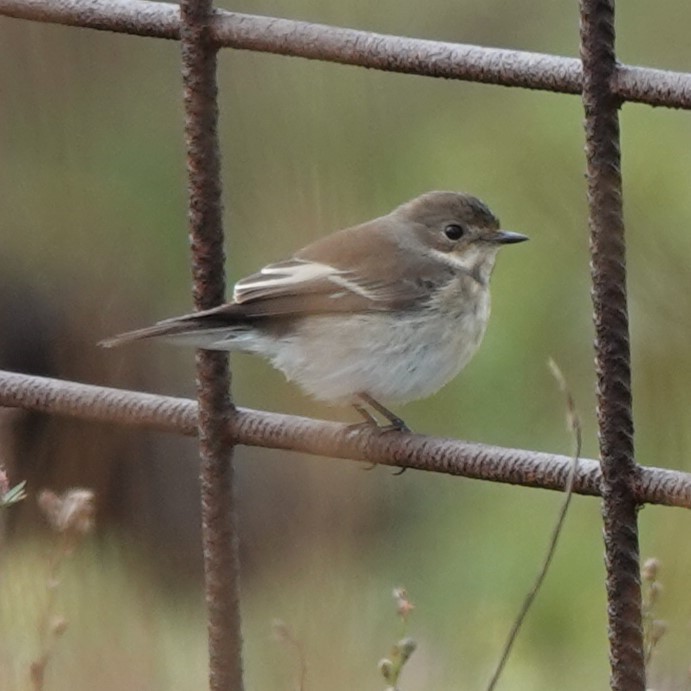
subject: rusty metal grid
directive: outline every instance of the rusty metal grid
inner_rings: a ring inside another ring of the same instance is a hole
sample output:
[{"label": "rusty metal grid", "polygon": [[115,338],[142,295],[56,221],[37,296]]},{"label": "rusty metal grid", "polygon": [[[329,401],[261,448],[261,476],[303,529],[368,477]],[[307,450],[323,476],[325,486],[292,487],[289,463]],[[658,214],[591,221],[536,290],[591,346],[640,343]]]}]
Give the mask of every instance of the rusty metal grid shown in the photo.
[{"label": "rusty metal grid", "polygon": [[[198,415],[197,421],[200,468],[202,531],[209,656],[209,686],[212,691],[243,689],[239,593],[239,562],[233,475],[233,439],[226,432],[227,422],[235,414],[230,398],[229,357],[227,353],[198,350],[196,354]],[[202,311],[225,302],[224,245],[220,147],[218,136],[217,73],[217,46],[210,35],[208,24],[213,9],[211,0],[182,0],[179,8],[188,178],[188,218],[192,257],[193,293],[195,308]]]},{"label": "rusty metal grid", "polygon": [[630,482],[636,471],[634,456],[630,358],[621,169],[620,164],[619,97],[611,92],[609,85],[616,70],[614,16],[614,0],[581,0],[581,55],[584,70],[583,95],[585,117],[592,289],[595,329],[595,351],[597,382],[597,412],[601,463],[603,475],[602,489],[611,675],[611,688],[643,691],[646,687],[641,608],[641,595],[637,517],[638,505]]},{"label": "rusty metal grid", "polygon": [[[199,309],[220,303],[224,295],[220,157],[217,134],[216,53],[225,46],[391,71],[582,95],[586,118],[586,147],[596,359],[600,461],[581,460],[573,491],[603,497],[611,673],[611,689],[644,691],[645,678],[641,622],[637,511],[645,502],[691,508],[691,474],[639,465],[634,460],[624,232],[620,166],[618,109],[624,101],[691,110],[691,74],[617,64],[614,46],[614,0],[581,0],[581,59],[416,39],[213,9],[211,0],[184,0],[180,6],[143,0],[0,0],[0,15],[181,41],[182,46],[190,199],[189,212],[195,303]],[[332,457],[364,460],[486,480],[559,490],[565,486],[570,460],[564,456],[415,435],[380,435],[370,430],[355,431],[341,424],[236,408],[230,402],[227,356],[199,351],[197,358],[198,402],[0,371],[0,404],[200,437],[207,603],[209,611],[210,687],[216,691],[242,690],[237,543],[233,503],[232,448],[237,444],[298,451]]]}]

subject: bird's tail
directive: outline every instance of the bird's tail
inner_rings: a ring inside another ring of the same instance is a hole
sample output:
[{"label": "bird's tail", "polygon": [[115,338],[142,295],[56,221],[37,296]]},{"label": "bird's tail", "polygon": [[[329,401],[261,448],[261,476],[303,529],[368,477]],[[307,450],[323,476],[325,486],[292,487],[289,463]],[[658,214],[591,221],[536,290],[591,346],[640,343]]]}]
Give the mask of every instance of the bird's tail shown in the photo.
[{"label": "bird's tail", "polygon": [[107,348],[115,347],[135,341],[157,337],[174,336],[187,333],[197,332],[199,328],[198,322],[193,318],[197,315],[186,315],[186,316],[164,320],[149,327],[123,333],[100,341],[98,345]]},{"label": "bird's tail", "polygon": [[220,341],[230,340],[246,330],[247,320],[240,306],[230,303],[213,308],[161,321],[149,327],[120,334],[102,341],[98,345],[109,348],[140,340],[161,337],[177,344],[226,350],[228,345],[219,345]]}]

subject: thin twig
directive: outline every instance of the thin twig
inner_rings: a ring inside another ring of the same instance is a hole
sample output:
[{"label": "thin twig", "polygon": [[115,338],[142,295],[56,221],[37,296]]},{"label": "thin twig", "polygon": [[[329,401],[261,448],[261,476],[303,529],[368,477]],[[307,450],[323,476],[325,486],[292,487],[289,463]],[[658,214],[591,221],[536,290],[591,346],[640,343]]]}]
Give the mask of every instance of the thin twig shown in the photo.
[{"label": "thin twig", "polygon": [[294,651],[298,664],[299,670],[296,687],[297,691],[306,691],[306,681],[308,669],[307,663],[307,659],[303,644],[295,635],[289,626],[283,621],[279,619],[275,619],[272,623],[272,631],[277,641],[285,645]]},{"label": "thin twig", "polygon": [[495,689],[521,627],[544,581],[553,558],[573,494],[573,487],[582,445],[582,430],[580,420],[576,410],[573,398],[567,387],[563,374],[554,361],[550,359],[549,364],[550,369],[566,397],[567,419],[568,425],[574,436],[575,448],[570,472],[566,483],[565,496],[552,532],[545,557],[534,583],[527,595],[505,643],[502,654],[494,673],[487,687],[488,691]]}]

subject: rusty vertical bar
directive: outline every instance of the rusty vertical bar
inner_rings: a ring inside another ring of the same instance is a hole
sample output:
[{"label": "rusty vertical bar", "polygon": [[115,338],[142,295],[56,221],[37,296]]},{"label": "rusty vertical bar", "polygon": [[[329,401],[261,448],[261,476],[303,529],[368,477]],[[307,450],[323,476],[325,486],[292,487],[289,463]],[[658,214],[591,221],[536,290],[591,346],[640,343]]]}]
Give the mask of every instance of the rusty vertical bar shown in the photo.
[{"label": "rusty vertical bar", "polygon": [[[212,691],[241,691],[243,687],[239,598],[239,560],[234,506],[232,448],[228,443],[225,431],[233,409],[229,393],[229,370],[227,354],[199,350],[197,354],[197,392],[199,404],[198,426],[201,467],[202,534],[205,570],[205,590],[208,618],[209,666],[209,686]],[[217,47],[211,40],[209,26],[213,9],[211,0],[182,0],[180,5],[182,62],[185,114],[185,130],[189,184],[189,228],[192,253],[194,302],[197,309],[205,309],[223,303],[225,290],[221,187],[216,71]]]},{"label": "rusty vertical bar", "polygon": [[586,148],[590,218],[592,292],[595,324],[599,440],[603,479],[603,511],[611,675],[610,688],[623,691],[645,691],[645,671],[642,634],[637,509],[633,488],[636,467],[633,452],[633,432],[624,230],[622,204],[618,110],[621,102],[611,89],[616,67],[614,43],[614,0],[581,0],[581,57],[583,64],[583,102],[585,111]]}]

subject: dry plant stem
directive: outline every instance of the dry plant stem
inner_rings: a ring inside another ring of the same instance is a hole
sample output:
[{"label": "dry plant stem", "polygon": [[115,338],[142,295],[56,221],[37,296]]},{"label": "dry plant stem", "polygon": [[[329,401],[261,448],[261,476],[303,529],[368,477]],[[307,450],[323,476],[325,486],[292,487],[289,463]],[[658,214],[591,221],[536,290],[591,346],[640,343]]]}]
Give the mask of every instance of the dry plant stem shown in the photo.
[{"label": "dry plant stem", "polygon": [[608,625],[611,670],[610,685],[616,691],[643,691],[646,687],[643,643],[637,514],[639,506],[635,490],[638,469],[634,457],[630,356],[626,280],[626,264],[623,214],[618,112],[621,102],[612,87],[617,68],[615,49],[614,0],[581,0],[581,55],[583,63],[583,103],[585,114],[586,153],[588,186],[592,290],[595,331],[595,353],[597,380],[597,412],[603,480],[602,484]]},{"label": "dry plant stem", "polygon": [[[345,424],[276,413],[237,408],[235,414],[227,423],[228,435],[236,444],[301,452],[319,456],[320,462],[331,462],[326,457],[364,461],[478,479],[560,491],[565,489],[572,461],[568,456],[527,450],[499,447],[453,439],[405,433],[385,434],[366,428],[355,430]],[[0,404],[92,421],[104,422],[191,436],[197,436],[198,405],[192,400],[90,385],[4,371],[0,371]],[[691,508],[691,474],[655,467],[637,466],[633,488],[637,502]],[[600,496],[602,476],[599,461],[581,458],[572,488],[575,494]]]},{"label": "dry plant stem", "polygon": [[305,654],[301,644],[296,640],[295,645],[299,663],[299,676],[297,689],[300,691],[306,691],[307,665]]},{"label": "dry plant stem", "polygon": [[652,558],[645,561],[641,570],[643,584],[642,611],[644,638],[645,661],[646,669],[648,669],[657,646],[667,629],[667,623],[655,617],[657,601],[664,590],[659,579],[660,563],[658,559]]},{"label": "dry plant stem", "polygon": [[[215,9],[210,26],[212,38],[219,46],[327,61],[388,71],[574,94],[581,93],[582,75],[581,62],[577,59],[544,54],[411,38],[272,17],[243,14]],[[12,17],[166,39],[180,39],[180,15],[178,5],[140,0],[90,0],[87,4],[81,0],[0,0],[0,14]],[[658,106],[691,109],[691,74],[622,65],[618,65],[612,84],[613,91],[623,99]]]},{"label": "dry plant stem", "polygon": [[[243,689],[239,597],[239,561],[235,512],[232,456],[233,442],[226,429],[233,413],[229,392],[230,375],[227,354],[205,351],[197,351],[198,434],[199,438],[203,545],[209,650],[209,682],[211,691],[239,691]],[[192,253],[193,283],[195,309],[203,310],[224,302],[225,289],[221,191],[220,150],[217,131],[218,117],[216,72],[217,46],[211,36],[209,27],[213,11],[211,0],[182,0],[180,7],[180,32],[182,56],[189,199],[189,231]]]},{"label": "dry plant stem", "polygon": [[298,682],[296,687],[298,691],[305,691],[306,687],[306,681],[308,669],[307,664],[307,660],[304,648],[301,642],[293,633],[290,627],[284,622],[280,620],[274,620],[272,627],[277,640],[294,650],[298,661],[299,669]]},{"label": "dry plant stem", "polygon": [[494,673],[487,687],[488,691],[495,689],[504,668],[521,627],[546,577],[558,543],[573,495],[573,488],[582,448],[582,429],[579,417],[571,394],[566,387],[563,375],[555,363],[550,360],[550,367],[561,388],[566,396],[567,420],[574,437],[575,448],[570,471],[565,490],[565,496],[552,532],[546,553],[540,569],[533,585],[526,597],[515,621],[511,629]]},{"label": "dry plant stem", "polygon": [[49,562],[46,586],[47,590],[47,598],[38,620],[39,656],[30,664],[30,678],[35,691],[43,689],[46,669],[51,657],[57,640],[66,629],[66,620],[55,615],[55,606],[57,589],[60,584],[60,574],[63,563],[74,551],[78,545],[93,528],[95,515],[95,500],[93,491],[83,488],[73,488],[60,495],[48,490],[43,490],[38,497],[38,505],[52,530],[56,532],[58,539]]},{"label": "dry plant stem", "polygon": [[401,638],[392,648],[388,657],[379,661],[379,669],[385,679],[389,684],[386,691],[399,691],[398,681],[406,664],[418,646],[415,640],[405,635],[409,619],[415,607],[408,597],[407,591],[404,587],[400,586],[393,589],[392,595],[396,606],[396,611],[400,619],[402,627]]},{"label": "dry plant stem", "polygon": [[47,599],[38,619],[39,653],[36,659],[30,664],[30,677],[34,691],[43,691],[46,669],[54,651],[57,637],[52,628],[52,622],[56,615],[55,608],[60,574],[65,561],[73,552],[79,540],[73,533],[63,532],[58,535],[58,541],[49,560],[48,573],[46,584]]}]

